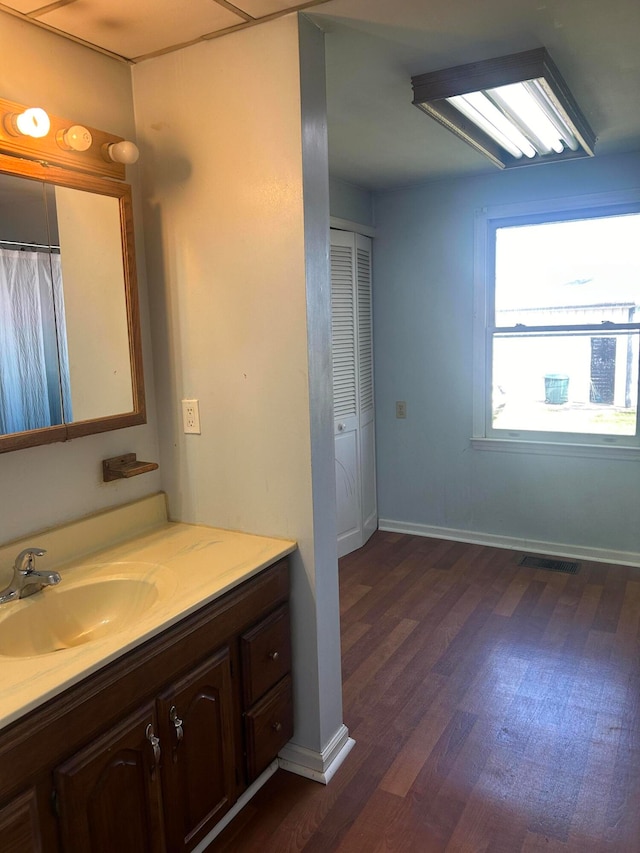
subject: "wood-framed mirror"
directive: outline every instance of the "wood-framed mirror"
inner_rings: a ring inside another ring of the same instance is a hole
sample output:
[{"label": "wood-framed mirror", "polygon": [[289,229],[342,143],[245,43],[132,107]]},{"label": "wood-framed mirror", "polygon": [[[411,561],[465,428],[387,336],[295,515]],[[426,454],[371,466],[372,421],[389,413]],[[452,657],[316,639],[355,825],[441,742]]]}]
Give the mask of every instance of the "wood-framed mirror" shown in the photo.
[{"label": "wood-framed mirror", "polygon": [[0,154],[0,453],[146,423],[146,416],[130,185]]}]

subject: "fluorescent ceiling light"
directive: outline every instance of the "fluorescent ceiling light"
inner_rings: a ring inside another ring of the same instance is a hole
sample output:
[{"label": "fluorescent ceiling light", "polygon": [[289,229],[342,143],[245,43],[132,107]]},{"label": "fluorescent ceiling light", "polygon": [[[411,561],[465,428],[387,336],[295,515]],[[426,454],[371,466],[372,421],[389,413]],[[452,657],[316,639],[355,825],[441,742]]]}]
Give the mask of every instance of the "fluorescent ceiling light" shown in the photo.
[{"label": "fluorescent ceiling light", "polygon": [[557,68],[544,48],[412,77],[414,104],[489,158],[500,168],[594,155],[595,136],[574,100]]},{"label": "fluorescent ceiling light", "polygon": [[524,155],[530,158],[536,157],[536,150],[529,140],[509,118],[495,104],[484,92],[473,92],[466,95],[459,95],[446,99],[459,110],[485,131],[497,142],[516,158],[520,158]]}]

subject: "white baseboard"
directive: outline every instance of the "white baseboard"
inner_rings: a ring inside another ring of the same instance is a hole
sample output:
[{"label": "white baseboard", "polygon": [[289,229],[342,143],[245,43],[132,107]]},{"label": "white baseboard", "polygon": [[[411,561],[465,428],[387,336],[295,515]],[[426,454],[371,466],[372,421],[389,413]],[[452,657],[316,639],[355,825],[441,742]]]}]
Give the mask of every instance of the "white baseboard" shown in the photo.
[{"label": "white baseboard", "polygon": [[238,814],[275,772],[278,768],[278,762],[276,758],[267,768],[249,787],[239,798],[234,805],[198,845],[193,849],[192,853],[204,853],[211,843],[226,827]]},{"label": "white baseboard", "polygon": [[349,736],[347,727],[342,725],[322,752],[316,752],[288,742],[279,755],[239,798],[234,805],[199,844],[194,849],[191,853],[203,853],[211,843],[239,813],[275,772],[280,768],[325,784],[329,783],[355,744]]},{"label": "white baseboard", "polygon": [[527,551],[545,555],[640,567],[640,553],[593,548],[576,545],[539,541],[449,528],[445,528],[387,519],[379,519],[378,528],[383,531],[404,533],[467,543],[484,545],[512,550]]},{"label": "white baseboard", "polygon": [[288,771],[324,784],[329,783],[355,744],[354,740],[350,738],[346,725],[341,726],[321,753],[289,742],[279,753],[278,760],[279,767]]}]

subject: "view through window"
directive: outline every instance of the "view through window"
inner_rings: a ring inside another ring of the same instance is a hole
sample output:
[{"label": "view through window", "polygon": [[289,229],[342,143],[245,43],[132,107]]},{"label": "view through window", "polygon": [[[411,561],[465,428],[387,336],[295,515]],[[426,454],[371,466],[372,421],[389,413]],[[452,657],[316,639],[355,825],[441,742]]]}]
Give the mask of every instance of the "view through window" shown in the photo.
[{"label": "view through window", "polygon": [[640,212],[542,221],[500,225],[495,230],[495,289],[487,343],[490,354],[490,431],[530,432],[611,436],[636,436],[640,349]]}]

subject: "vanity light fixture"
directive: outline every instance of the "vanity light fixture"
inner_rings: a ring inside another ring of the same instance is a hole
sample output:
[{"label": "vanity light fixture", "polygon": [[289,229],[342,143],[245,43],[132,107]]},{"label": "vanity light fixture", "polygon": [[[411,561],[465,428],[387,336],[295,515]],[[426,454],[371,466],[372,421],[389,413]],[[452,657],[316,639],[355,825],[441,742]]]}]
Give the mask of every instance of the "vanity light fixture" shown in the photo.
[{"label": "vanity light fixture", "polygon": [[544,47],[534,50],[464,65],[412,77],[414,97],[413,104],[486,156],[499,168],[593,156],[596,137],[575,101],[559,71]]},{"label": "vanity light fixture", "polygon": [[136,146],[119,136],[51,114],[47,115],[43,109],[28,107],[22,104],[0,98],[0,155],[6,155],[26,160],[34,160],[49,166],[57,166],[106,178],[125,180],[125,165],[137,162],[138,150]]},{"label": "vanity light fixture", "polygon": [[102,149],[103,155],[107,161],[125,164],[134,164],[139,159],[139,148],[132,142],[127,140],[123,140],[119,142],[103,145]]},{"label": "vanity light fixture", "polygon": [[35,138],[40,138],[44,137],[49,133],[50,127],[50,120],[48,115],[44,109],[36,107],[30,107],[19,113],[6,113],[4,121],[5,128],[12,136],[25,136]]}]

